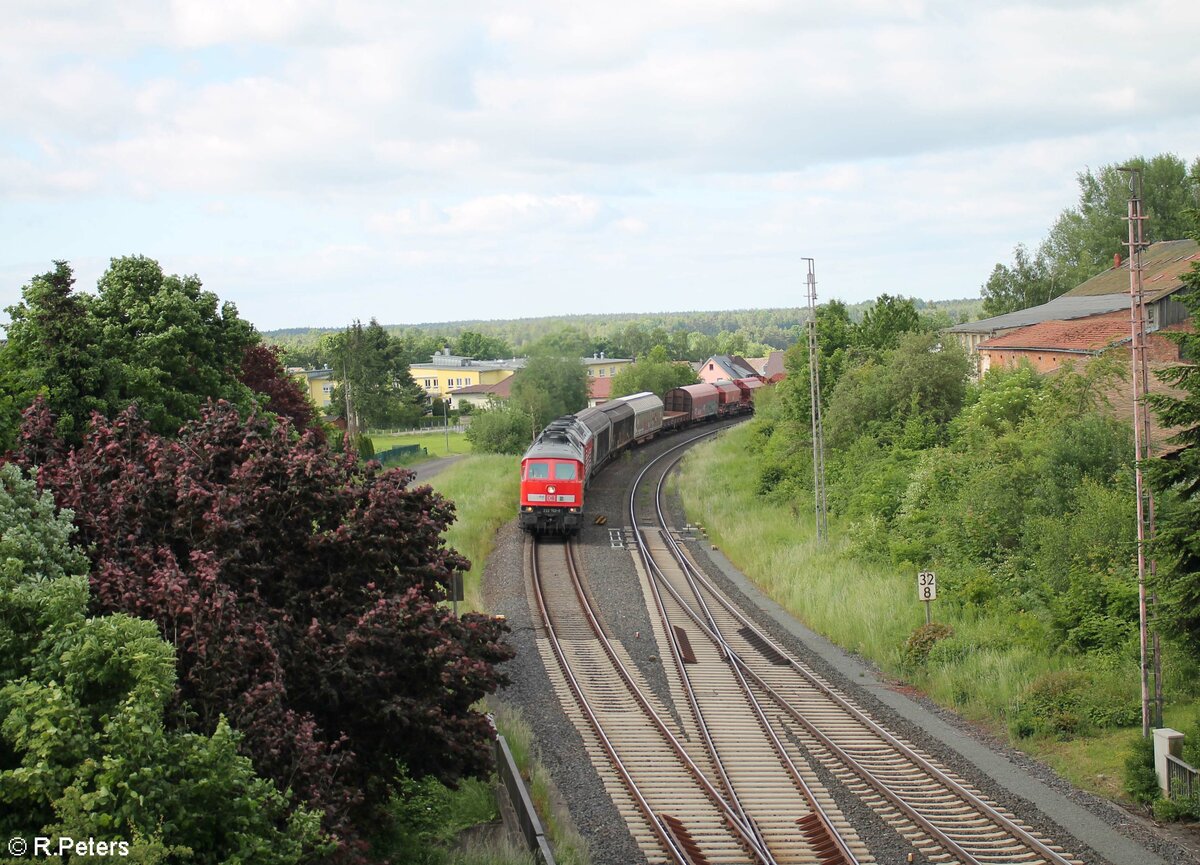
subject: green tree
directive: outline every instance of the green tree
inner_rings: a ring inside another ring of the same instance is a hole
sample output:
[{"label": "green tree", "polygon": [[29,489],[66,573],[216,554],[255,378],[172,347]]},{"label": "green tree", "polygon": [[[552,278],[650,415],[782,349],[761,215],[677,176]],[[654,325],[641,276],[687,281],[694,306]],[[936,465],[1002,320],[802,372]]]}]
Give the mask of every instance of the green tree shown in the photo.
[{"label": "green tree", "polygon": [[970,366],[968,358],[956,344],[942,345],[935,334],[909,333],[902,337],[896,349],[884,353],[879,362],[871,358],[846,372],[831,392],[825,417],[825,429],[831,448],[846,449],[858,437],[866,434],[889,445],[904,436],[933,439],[913,442],[920,447],[930,445],[943,436],[947,426],[963,405]]},{"label": "green tree", "polygon": [[[250,395],[238,378],[245,349],[259,340],[251,325],[239,317],[233,303],[220,304],[216,294],[203,290],[198,276],[166,276],[155,260],[140,256],[114,259],[98,283],[98,295],[90,305],[98,334],[98,347],[104,360],[107,412],[111,416],[132,402],[138,402],[140,413],[155,429],[173,435],[185,421],[195,418],[206,399],[221,397],[243,406],[248,404]],[[85,425],[77,421],[76,430]]]},{"label": "green tree", "polygon": [[879,351],[895,348],[903,334],[921,330],[921,322],[912,299],[891,296],[885,293],[880,295],[872,306],[866,309],[862,319],[853,330],[854,345],[870,350]]},{"label": "green tree", "polygon": [[588,405],[588,390],[586,370],[577,355],[538,354],[530,357],[525,367],[516,374],[511,389],[511,404],[520,411],[532,418],[534,426],[539,430],[556,417],[577,413]]},{"label": "green tree", "polygon": [[689,365],[671,361],[663,347],[657,346],[645,358],[621,370],[612,380],[612,398],[643,392],[651,392],[661,397],[673,388],[698,383],[698,378]]},{"label": "green tree", "polygon": [[480,333],[469,331],[463,331],[454,342],[452,348],[453,353],[460,356],[478,359],[494,359],[507,358],[513,356],[513,350],[506,340],[495,336],[488,336]]},{"label": "green tree", "polygon": [[200,406],[209,398],[220,398],[248,407],[252,394],[239,380],[244,351],[259,340],[251,325],[239,317],[232,303],[220,304],[216,295],[203,289],[197,276],[166,276],[156,261],[140,256],[113,259],[100,280],[96,297],[74,292],[72,270],[63,262],[57,262],[55,270],[34,279],[23,290],[22,302],[10,308],[9,342],[2,359],[9,372],[5,386],[14,388],[9,401],[24,409],[33,393],[44,390],[62,433],[77,441],[93,409],[112,415],[136,401],[143,417],[160,433],[173,435],[185,421],[198,416]]},{"label": "green tree", "polygon": [[5,430],[0,428],[0,450],[15,444],[16,416],[40,393],[44,394],[58,418],[59,429],[65,436],[74,433],[77,423],[84,423],[92,410],[105,410],[103,372],[96,346],[96,334],[85,296],[75,293],[73,272],[66,261],[56,261],[54,270],[33,278],[23,291],[23,302],[7,309],[11,317],[7,345],[0,347],[0,386],[7,397]]},{"label": "green tree", "polygon": [[513,406],[500,404],[494,404],[485,409],[474,413],[471,424],[467,429],[465,435],[475,451],[489,453],[522,454],[532,442],[534,429],[533,420],[528,414]]},{"label": "green tree", "polygon": [[984,303],[983,308],[986,315],[995,316],[1045,303],[1052,299],[1052,288],[1045,258],[1041,256],[1031,256],[1024,244],[1018,244],[1014,249],[1012,266],[997,263],[981,291]]},{"label": "green tree", "polygon": [[403,347],[392,339],[375,318],[365,327],[357,320],[344,331],[329,338],[329,349],[334,371],[339,380],[332,395],[331,407],[346,419],[348,431],[355,435],[362,430],[415,424],[425,411],[425,393],[412,378]]},{"label": "green tree", "polygon": [[1161,154],[1150,159],[1136,157],[1119,164],[1104,165],[1096,171],[1086,170],[1077,175],[1080,192],[1078,204],[1062,211],[1035,254],[1022,245],[1015,247],[1013,265],[997,264],[982,291],[987,315],[998,315],[1049,301],[1111,266],[1114,254],[1125,254],[1127,202],[1130,195],[1129,175],[1120,171],[1121,166],[1141,169],[1143,209],[1148,218],[1143,225],[1147,242],[1181,239],[1189,234],[1188,211],[1197,205],[1198,183],[1196,173],[1200,160],[1194,161],[1191,177],[1185,161],[1173,154]]},{"label": "green tree", "polygon": [[[1178,448],[1165,457],[1153,460],[1147,468],[1151,480],[1158,493],[1160,507],[1157,528],[1157,550],[1159,562],[1160,602],[1163,614],[1196,650],[1200,650],[1200,366],[1185,364],[1171,367],[1156,373],[1161,380],[1181,390],[1182,395],[1153,394],[1149,397],[1163,426],[1183,428],[1171,441]],[[1193,320],[1200,314],[1200,263],[1194,263],[1183,278],[1187,290],[1178,298],[1187,306]],[[1172,333],[1184,357],[1200,358],[1200,333]],[[1191,235],[1200,240],[1200,211],[1194,211],[1198,226]],[[1194,175],[1200,180],[1199,165]]]},{"label": "green tree", "polygon": [[713,336],[697,331],[692,331],[687,336],[687,352],[685,356],[688,360],[697,361],[703,361],[717,353],[717,342]]},{"label": "green tree", "polygon": [[583,357],[591,354],[593,350],[591,337],[580,327],[571,325],[562,327],[541,337],[537,342],[528,347],[527,353],[531,355],[539,355],[555,357],[573,358],[577,361]]}]

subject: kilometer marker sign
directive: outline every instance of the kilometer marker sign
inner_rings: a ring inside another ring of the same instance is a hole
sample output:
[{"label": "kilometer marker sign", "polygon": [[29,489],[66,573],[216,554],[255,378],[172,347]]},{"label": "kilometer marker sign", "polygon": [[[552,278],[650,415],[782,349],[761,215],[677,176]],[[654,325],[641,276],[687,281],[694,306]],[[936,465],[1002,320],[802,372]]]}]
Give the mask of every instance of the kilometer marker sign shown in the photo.
[{"label": "kilometer marker sign", "polygon": [[936,574],[931,571],[920,571],[918,575],[917,587],[919,600],[925,602],[925,612],[926,624],[930,624],[932,619],[931,614],[930,602],[937,598]]}]

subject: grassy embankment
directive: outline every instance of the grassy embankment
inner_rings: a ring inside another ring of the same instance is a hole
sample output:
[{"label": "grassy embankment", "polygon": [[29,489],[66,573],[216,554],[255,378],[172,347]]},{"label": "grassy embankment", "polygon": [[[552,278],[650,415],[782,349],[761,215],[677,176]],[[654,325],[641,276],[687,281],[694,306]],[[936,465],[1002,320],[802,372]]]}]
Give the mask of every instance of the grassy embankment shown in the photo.
[{"label": "grassy embankment", "polygon": [[[748,424],[694,450],[684,462],[678,485],[690,519],[705,525],[713,542],[752,580],[799,620],[836,643],[873,661],[888,675],[909,681],[942,705],[950,707],[1002,738],[1009,738],[1005,719],[1031,681],[1051,671],[1071,669],[1072,658],[1041,654],[1014,638],[1023,626],[1020,617],[966,613],[949,604],[933,604],[934,619],[953,626],[959,650],[916,671],[905,669],[901,651],[906,637],[924,621],[924,607],[915,598],[915,575],[882,565],[861,562],[852,555],[849,527],[834,519],[830,525],[831,544],[817,546],[809,501],[786,504],[768,502],[756,494],[756,472],[746,468],[751,432]],[[1075,784],[1113,798],[1122,796],[1123,762],[1139,729],[1122,728],[1063,741],[1049,737],[1023,738],[1014,744],[1044,760]],[[1129,700],[1136,687],[1136,667],[1112,675],[1113,700]],[[1165,722],[1184,726],[1196,714],[1194,705],[1169,707]]]},{"label": "grassy embankment", "polygon": [[[455,502],[457,519],[446,533],[446,543],[471,560],[472,566],[464,579],[465,609],[484,610],[481,582],[486,561],[493,548],[497,529],[513,518],[518,494],[518,458],[511,456],[471,455],[430,479],[430,483],[439,493]],[[497,725],[508,741],[518,765],[525,776],[532,796],[554,845],[557,859],[565,865],[586,865],[589,861],[585,843],[573,828],[565,812],[556,805],[549,773],[538,761],[530,730],[517,711],[503,709],[496,712]],[[523,852],[491,850],[459,854],[446,861],[458,865],[515,865],[531,861]],[[495,812],[480,815],[478,792],[472,788],[464,788],[462,795],[454,794],[450,803],[450,823],[467,826],[466,817],[476,814],[481,822],[494,818]],[[464,440],[461,447],[470,448]]]}]

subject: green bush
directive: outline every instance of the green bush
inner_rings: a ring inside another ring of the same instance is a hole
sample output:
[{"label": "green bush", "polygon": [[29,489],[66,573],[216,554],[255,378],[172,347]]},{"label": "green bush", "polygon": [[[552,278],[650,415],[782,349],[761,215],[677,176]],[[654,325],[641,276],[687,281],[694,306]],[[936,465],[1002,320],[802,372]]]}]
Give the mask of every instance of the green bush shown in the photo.
[{"label": "green bush", "polygon": [[288,797],[255,773],[250,760],[238,753],[239,736],[221,719],[211,736],[171,730],[165,716],[176,687],[175,654],[153,623],[121,614],[89,617],[86,560],[66,542],[72,530],[68,515],[55,513],[49,492],[40,496],[14,465],[0,466],[0,801],[0,834],[36,831],[41,835],[131,840],[130,861],[149,863],[185,856],[196,863],[255,863],[291,865],[325,851],[316,814],[302,807],[288,814]]},{"label": "green bush", "polygon": [[501,405],[482,410],[476,413],[465,435],[475,451],[481,453],[521,454],[526,450],[532,440],[533,426],[533,419],[524,412],[512,407]]},{"label": "green bush", "polygon": [[1187,820],[1200,820],[1200,794],[1189,797],[1179,798],[1158,798],[1153,801],[1152,808],[1155,820],[1162,822],[1173,822]]},{"label": "green bush", "polygon": [[1088,685],[1087,678],[1076,670],[1060,670],[1042,674],[1027,687],[1010,715],[1009,722],[1010,732],[1016,737],[1021,738],[1041,734],[1049,734],[1061,738],[1069,738],[1082,731],[1088,725],[1085,694]]},{"label": "green bush", "polygon": [[1124,791],[1136,802],[1147,804],[1160,797],[1160,789],[1154,766],[1153,739],[1149,737],[1138,737],[1132,744],[1125,763]]},{"label": "green bush", "polygon": [[905,666],[910,669],[915,669],[924,665],[938,642],[953,637],[954,629],[948,625],[935,622],[922,625],[912,632],[905,642],[902,654],[902,659]]}]

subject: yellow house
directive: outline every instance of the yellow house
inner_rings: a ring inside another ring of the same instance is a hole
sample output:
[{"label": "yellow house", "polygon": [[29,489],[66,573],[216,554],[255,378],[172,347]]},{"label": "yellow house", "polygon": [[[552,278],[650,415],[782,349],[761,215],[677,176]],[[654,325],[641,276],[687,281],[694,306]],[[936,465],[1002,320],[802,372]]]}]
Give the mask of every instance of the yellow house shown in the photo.
[{"label": "yellow house", "polygon": [[323,369],[306,370],[299,368],[291,368],[287,370],[301,385],[316,407],[323,411],[331,405],[333,391],[338,383],[333,370],[327,367]]},{"label": "yellow house", "polygon": [[602,351],[589,358],[583,358],[582,362],[587,369],[588,378],[611,378],[628,366],[634,363],[633,359],[627,358],[606,358]]},{"label": "yellow house", "polygon": [[422,387],[430,398],[440,398],[449,391],[480,385],[493,385],[509,377],[525,365],[525,359],[499,360],[480,360],[450,354],[449,348],[432,357],[430,363],[419,363],[410,365],[410,373],[415,382]]}]

